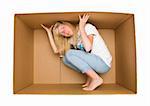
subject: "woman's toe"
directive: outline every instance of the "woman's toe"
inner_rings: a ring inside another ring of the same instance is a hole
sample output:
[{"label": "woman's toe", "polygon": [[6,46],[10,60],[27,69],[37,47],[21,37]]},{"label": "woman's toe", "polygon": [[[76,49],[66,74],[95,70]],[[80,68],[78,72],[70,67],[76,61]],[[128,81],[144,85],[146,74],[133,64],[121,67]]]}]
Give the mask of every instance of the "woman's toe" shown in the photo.
[{"label": "woman's toe", "polygon": [[83,87],[85,88],[81,88],[85,91],[90,91],[92,90],[88,88],[90,87]]},{"label": "woman's toe", "polygon": [[87,87],[88,85],[89,84],[86,84],[82,85],[82,87]]}]

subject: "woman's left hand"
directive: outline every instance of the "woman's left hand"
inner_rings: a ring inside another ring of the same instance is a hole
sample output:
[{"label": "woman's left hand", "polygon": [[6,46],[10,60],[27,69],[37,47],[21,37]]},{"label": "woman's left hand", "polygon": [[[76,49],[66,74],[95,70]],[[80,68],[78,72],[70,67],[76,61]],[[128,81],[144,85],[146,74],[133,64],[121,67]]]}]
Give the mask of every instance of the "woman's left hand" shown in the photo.
[{"label": "woman's left hand", "polygon": [[89,15],[88,14],[84,14],[82,18],[79,14],[79,20],[80,18],[79,24],[79,28],[82,29],[86,26],[85,25],[89,18]]}]

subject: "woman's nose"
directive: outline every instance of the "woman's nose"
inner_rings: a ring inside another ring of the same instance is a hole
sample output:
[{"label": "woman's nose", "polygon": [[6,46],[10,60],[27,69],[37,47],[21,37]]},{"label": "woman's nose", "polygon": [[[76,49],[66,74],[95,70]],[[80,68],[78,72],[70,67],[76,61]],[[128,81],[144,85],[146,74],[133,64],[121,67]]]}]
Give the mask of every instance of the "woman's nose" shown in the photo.
[{"label": "woman's nose", "polygon": [[65,30],[62,32],[65,34],[69,33]]}]

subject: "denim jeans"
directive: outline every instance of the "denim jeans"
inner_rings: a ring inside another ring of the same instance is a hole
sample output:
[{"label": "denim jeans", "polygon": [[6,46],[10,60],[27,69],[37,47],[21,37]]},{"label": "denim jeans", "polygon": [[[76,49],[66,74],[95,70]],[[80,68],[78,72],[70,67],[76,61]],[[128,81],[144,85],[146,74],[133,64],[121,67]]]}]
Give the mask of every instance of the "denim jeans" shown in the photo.
[{"label": "denim jeans", "polygon": [[98,56],[94,54],[85,52],[86,51],[71,49],[67,51],[63,58],[63,63],[67,66],[73,69],[78,72],[84,73],[89,70],[93,70],[98,73],[104,73],[110,70],[110,67]]}]

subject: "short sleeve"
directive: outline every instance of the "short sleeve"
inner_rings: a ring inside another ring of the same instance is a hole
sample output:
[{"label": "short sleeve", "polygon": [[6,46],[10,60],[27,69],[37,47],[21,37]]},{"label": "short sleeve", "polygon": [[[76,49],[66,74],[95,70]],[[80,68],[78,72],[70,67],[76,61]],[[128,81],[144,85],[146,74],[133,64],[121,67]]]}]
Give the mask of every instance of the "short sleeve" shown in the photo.
[{"label": "short sleeve", "polygon": [[95,26],[89,23],[88,22],[85,26],[85,30],[87,34],[88,35],[92,35],[90,34],[96,35],[97,31],[97,30]]}]

